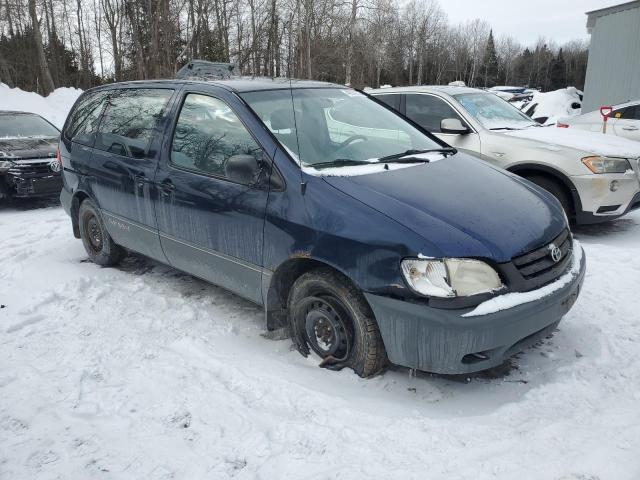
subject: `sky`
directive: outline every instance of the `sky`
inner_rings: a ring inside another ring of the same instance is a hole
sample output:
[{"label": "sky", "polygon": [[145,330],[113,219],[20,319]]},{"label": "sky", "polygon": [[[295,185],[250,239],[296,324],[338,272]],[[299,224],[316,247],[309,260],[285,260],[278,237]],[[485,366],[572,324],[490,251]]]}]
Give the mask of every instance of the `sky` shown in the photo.
[{"label": "sky", "polygon": [[439,0],[440,5],[447,14],[452,25],[477,18],[487,20],[494,30],[494,35],[499,36],[506,34],[511,35],[525,45],[534,44],[540,36],[550,38],[559,44],[575,39],[589,39],[586,29],[586,12],[619,4],[629,0]]}]

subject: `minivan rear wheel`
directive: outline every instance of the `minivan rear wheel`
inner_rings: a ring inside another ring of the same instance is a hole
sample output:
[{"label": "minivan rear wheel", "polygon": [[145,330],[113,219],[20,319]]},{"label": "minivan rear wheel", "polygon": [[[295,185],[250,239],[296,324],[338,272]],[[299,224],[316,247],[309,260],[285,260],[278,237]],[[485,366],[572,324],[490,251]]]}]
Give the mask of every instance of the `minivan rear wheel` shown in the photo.
[{"label": "minivan rear wheel", "polygon": [[311,351],[322,359],[321,366],[332,369],[350,368],[361,377],[369,377],[382,371],[386,365],[388,360],[379,330],[372,311],[360,291],[356,288],[342,275],[329,269],[322,268],[305,273],[296,280],[289,293],[288,304],[289,323],[295,340],[301,352],[305,356]]},{"label": "minivan rear wheel", "polygon": [[81,238],[86,251],[91,261],[102,266],[111,266],[117,264],[125,255],[124,249],[116,244],[108,233],[105,227],[101,216],[95,204],[91,200],[87,199],[80,204],[78,223]]},{"label": "minivan rear wheel", "polygon": [[573,212],[572,203],[570,198],[564,187],[558,181],[542,176],[538,176],[532,175],[525,178],[553,195],[559,200],[568,218],[572,218]]}]

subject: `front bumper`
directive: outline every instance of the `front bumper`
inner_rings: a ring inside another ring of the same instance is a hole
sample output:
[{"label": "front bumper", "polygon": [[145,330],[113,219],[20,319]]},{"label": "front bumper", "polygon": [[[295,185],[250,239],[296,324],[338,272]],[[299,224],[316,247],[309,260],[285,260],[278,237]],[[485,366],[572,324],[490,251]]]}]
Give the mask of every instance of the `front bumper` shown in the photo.
[{"label": "front bumper", "polygon": [[526,349],[551,333],[564,315],[568,312],[577,298],[584,279],[586,263],[583,253],[579,272],[568,284],[551,294],[540,299],[486,315],[469,317],[461,316],[474,309],[449,310],[439,309],[382,296],[364,293],[375,315],[389,359],[394,364],[425,371],[443,374],[461,374],[484,370],[501,364],[510,357]]},{"label": "front bumper", "polygon": [[60,174],[30,175],[14,175],[8,174],[6,177],[7,184],[11,190],[11,195],[16,198],[20,198],[44,196],[54,195],[59,193],[62,187],[62,179]]},{"label": "front bumper", "polygon": [[[628,173],[612,174],[590,174],[570,177],[580,198],[581,208],[576,213],[576,222],[580,224],[596,223],[617,218],[632,210],[640,207],[640,174],[631,169]],[[612,182],[615,182],[615,191],[612,190]]]}]

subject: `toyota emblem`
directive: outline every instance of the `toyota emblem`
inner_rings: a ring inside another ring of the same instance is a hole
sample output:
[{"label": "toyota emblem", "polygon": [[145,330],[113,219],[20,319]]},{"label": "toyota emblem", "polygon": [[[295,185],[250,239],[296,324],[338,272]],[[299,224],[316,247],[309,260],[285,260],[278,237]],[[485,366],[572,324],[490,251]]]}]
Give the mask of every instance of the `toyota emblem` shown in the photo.
[{"label": "toyota emblem", "polygon": [[60,163],[56,158],[49,163],[49,168],[50,168],[52,172],[57,173],[61,171],[61,167]]},{"label": "toyota emblem", "polygon": [[550,251],[550,255],[555,264],[556,263],[560,261],[562,257],[562,252],[560,248],[555,245],[555,244],[551,243],[548,247]]}]

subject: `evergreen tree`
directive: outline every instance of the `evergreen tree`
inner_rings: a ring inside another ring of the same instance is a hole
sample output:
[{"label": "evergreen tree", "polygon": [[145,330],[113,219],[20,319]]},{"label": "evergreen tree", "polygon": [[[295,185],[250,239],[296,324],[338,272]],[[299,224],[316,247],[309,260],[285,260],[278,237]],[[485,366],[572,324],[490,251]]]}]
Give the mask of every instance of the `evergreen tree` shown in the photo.
[{"label": "evergreen tree", "polygon": [[549,77],[549,87],[551,90],[555,90],[567,87],[566,69],[566,65],[563,54],[563,50],[564,49],[560,48],[559,52],[552,62]]},{"label": "evergreen tree", "polygon": [[490,87],[495,86],[498,78],[498,61],[494,39],[493,34],[491,29],[488,38],[483,60],[484,76],[484,87]]}]

